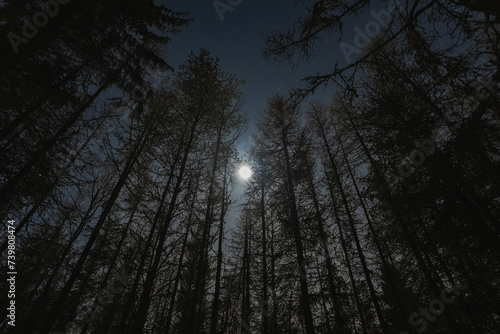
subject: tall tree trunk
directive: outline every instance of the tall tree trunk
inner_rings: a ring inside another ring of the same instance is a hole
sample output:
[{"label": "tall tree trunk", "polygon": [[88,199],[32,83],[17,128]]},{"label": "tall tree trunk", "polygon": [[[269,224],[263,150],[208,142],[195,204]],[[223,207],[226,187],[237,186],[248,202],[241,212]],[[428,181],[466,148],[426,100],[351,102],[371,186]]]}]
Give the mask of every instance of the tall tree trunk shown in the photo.
[{"label": "tall tree trunk", "polygon": [[[339,289],[335,281],[335,271],[330,254],[327,241],[328,238],[325,230],[324,221],[322,217],[312,174],[312,167],[308,162],[307,170],[309,186],[310,187],[317,223],[317,229],[321,244],[326,260],[327,275],[330,295],[333,304],[335,317],[335,331],[345,332],[347,330],[344,315],[343,317],[342,307],[338,298],[338,293]],[[328,313],[324,314],[328,317]]]},{"label": "tall tree trunk", "polygon": [[194,207],[196,202],[196,196],[198,191],[199,183],[199,173],[196,180],[196,185],[193,194],[188,216],[186,230],[179,258],[176,272],[173,289],[168,310],[166,321],[167,326],[165,334],[167,334],[170,332],[173,314],[178,288],[180,281],[182,273],[182,267],[185,253],[187,245],[188,238],[191,231],[192,219],[194,211]]},{"label": "tall tree trunk", "polygon": [[[326,298],[322,288],[320,286],[321,306],[322,304],[327,330],[327,334],[333,334],[329,318],[329,313],[328,308],[326,304]],[[317,273],[318,277],[321,277],[320,265],[318,261],[316,264]],[[342,332],[346,332],[345,330]]]},{"label": "tall tree trunk", "polygon": [[[440,278],[428,265],[422,255],[424,252],[420,249],[418,240],[417,240],[415,235],[410,229],[408,225],[412,225],[412,222],[408,220],[397,205],[393,195],[391,192],[389,184],[381,170],[379,165],[372,156],[349,113],[348,111],[347,114],[348,118],[356,136],[375,173],[375,177],[382,191],[383,196],[387,202],[392,212],[396,217],[395,221],[402,230],[402,236],[409,246],[417,262],[419,267],[424,275],[429,291],[439,300],[441,291],[439,287],[443,288],[444,286]],[[452,330],[457,333],[462,333],[461,329],[456,324],[449,314],[445,314]]]},{"label": "tall tree trunk", "polygon": [[208,195],[208,199],[205,211],[205,218],[203,223],[202,238],[200,246],[200,250],[198,259],[193,296],[189,313],[189,320],[184,333],[193,333],[198,331],[202,321],[198,318],[196,310],[201,298],[201,294],[203,287],[203,282],[207,273],[208,269],[205,264],[206,256],[211,226],[212,214],[212,209],[214,197],[214,192],[220,147],[221,145],[221,138],[222,128],[218,128],[216,145],[210,178],[210,182]]},{"label": "tall tree trunk", "polygon": [[348,251],[346,242],[344,236],[343,227],[341,226],[340,217],[331,181],[327,178],[327,183],[331,200],[335,218],[335,221],[339,232],[339,236],[341,244],[342,249],[346,260],[346,264],[348,271],[356,305],[360,318],[363,334],[368,334],[367,321],[366,321],[361,301],[359,295],[358,288],[354,276]]},{"label": "tall tree trunk", "polygon": [[396,303],[395,307],[398,313],[400,322],[407,321],[408,313],[401,299],[394,280],[394,276],[386,258],[386,254],[390,259],[390,253],[385,252],[379,239],[378,234],[373,225],[371,218],[360,191],[355,177],[349,162],[349,159],[346,153],[341,138],[334,124],[333,126],[340,147],[350,176],[357,196],[363,211],[368,226],[384,269],[386,271],[390,289],[395,297]]},{"label": "tall tree trunk", "polygon": [[87,259],[94,244],[107,218],[128,178],[131,171],[138,159],[147,142],[147,138],[149,134],[153,121],[150,121],[150,124],[146,124],[144,129],[137,139],[122,172],[105,205],[99,219],[93,229],[92,232],[80,257],[54,306],[48,316],[40,331],[41,334],[48,334],[50,331],[57,317],[61,312],[73,286],[81,272],[84,264]]},{"label": "tall tree trunk", "polygon": [[151,295],[153,290],[154,284],[159,267],[167,232],[171,222],[177,202],[177,198],[181,191],[181,185],[183,181],[188,158],[195,136],[195,132],[199,119],[199,115],[192,125],[189,134],[189,138],[185,148],[184,153],[176,183],[172,195],[163,225],[160,229],[158,240],[156,247],[152,264],[147,274],[142,294],[140,298],[138,310],[131,328],[131,333],[142,333],[145,324],[151,301]]},{"label": "tall tree trunk", "polygon": [[[116,333],[119,334],[125,333],[131,310],[134,304],[134,299],[136,296],[139,284],[143,274],[142,270],[146,265],[146,261],[149,253],[149,249],[152,248],[154,236],[161,212],[157,210],[147,239],[143,250],[142,250],[137,273],[130,293],[125,305],[125,310],[124,310]],[[164,202],[170,190],[171,184],[174,179],[174,171],[182,151],[180,147],[174,158],[169,176],[161,198],[159,202]]]},{"label": "tall tree trunk", "polygon": [[223,246],[224,228],[225,210],[226,212],[225,203],[226,192],[227,166],[228,162],[226,159],[226,164],[224,172],[224,178],[222,188],[222,198],[221,211],[219,221],[219,229],[217,258],[216,277],[214,296],[212,308],[210,331],[210,334],[217,334],[217,328],[219,307],[221,276],[223,253]]},{"label": "tall tree trunk", "polygon": [[[137,198],[132,209],[132,211],[126,225],[123,229],[115,252],[110,262],[110,266],[102,282],[99,287],[99,291],[110,285],[108,282],[110,278],[123,246],[130,227],[134,219],[140,200],[141,199]],[[111,307],[103,318],[105,322],[98,329],[95,333],[108,333],[109,329],[112,325],[116,314],[117,308],[117,302],[122,295],[118,294],[114,294]],[[86,322],[85,326],[82,329],[81,334],[85,334],[87,332],[90,322]]]},{"label": "tall tree trunk", "polygon": [[274,249],[274,226],[272,226],[271,233],[270,247],[271,265],[271,280],[270,285],[272,296],[273,305],[272,328],[272,334],[279,334],[278,323],[278,303],[276,291],[276,263],[275,265],[276,259],[276,255]]},{"label": "tall tree trunk", "polygon": [[261,186],[260,197],[260,210],[262,230],[262,279],[263,283],[262,290],[262,300],[263,300],[261,313],[262,321],[262,334],[268,334],[269,330],[269,320],[268,307],[269,303],[268,296],[268,284],[267,261],[267,233],[265,205],[265,183],[266,177],[265,172],[263,167]]},{"label": "tall tree trunk", "polygon": [[[33,302],[33,306],[30,313],[26,315],[31,319],[31,321],[20,324],[20,331],[28,333],[33,331],[34,327],[38,325],[38,319],[43,315],[44,307],[48,302],[47,298],[54,288],[53,283],[61,269],[65,260],[69,255],[73,247],[74,242],[78,239],[93,213],[96,208],[96,203],[97,201],[96,196],[94,196],[79,225],[64,247],[53,269],[52,273],[49,277],[42,292],[36,301]],[[56,234],[59,234],[65,223],[63,220],[56,231]],[[33,294],[37,289],[38,287],[33,290]],[[42,284],[41,280],[38,286]]]},{"label": "tall tree trunk", "polygon": [[249,217],[245,217],[245,233],[244,250],[242,268],[243,281],[242,288],[241,312],[240,321],[240,333],[251,333],[251,329],[250,324],[251,321],[250,316],[251,312],[250,311],[250,260],[251,254],[250,249],[251,229],[251,225],[249,222]]},{"label": "tall tree trunk", "polygon": [[307,281],[304,254],[298,214],[292,175],[292,171],[288,148],[288,142],[284,128],[281,135],[282,137],[283,151],[285,160],[286,172],[286,180],[288,192],[291,215],[291,223],[295,242],[297,257],[297,262],[300,275],[301,305],[305,323],[305,329],[307,334],[314,334],[314,325],[311,311]]},{"label": "tall tree trunk", "polygon": [[323,124],[318,117],[316,120],[324,146],[330,163],[330,167],[333,172],[334,178],[341,196],[342,202],[347,215],[349,224],[355,243],[362,267],[370,293],[373,305],[374,305],[379,322],[382,329],[383,333],[388,333],[388,329],[375,291],[366,261],[357,232],[355,224],[344,188],[331,150],[330,145],[326,136]]}]

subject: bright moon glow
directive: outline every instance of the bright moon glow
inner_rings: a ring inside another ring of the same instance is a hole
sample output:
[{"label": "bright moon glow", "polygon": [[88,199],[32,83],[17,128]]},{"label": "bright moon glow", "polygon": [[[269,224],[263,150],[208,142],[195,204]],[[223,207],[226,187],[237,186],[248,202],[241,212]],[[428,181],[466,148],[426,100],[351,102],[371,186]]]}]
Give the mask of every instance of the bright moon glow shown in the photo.
[{"label": "bright moon glow", "polygon": [[239,170],[239,173],[240,177],[244,180],[249,180],[253,173],[250,167],[246,166],[242,166]]}]

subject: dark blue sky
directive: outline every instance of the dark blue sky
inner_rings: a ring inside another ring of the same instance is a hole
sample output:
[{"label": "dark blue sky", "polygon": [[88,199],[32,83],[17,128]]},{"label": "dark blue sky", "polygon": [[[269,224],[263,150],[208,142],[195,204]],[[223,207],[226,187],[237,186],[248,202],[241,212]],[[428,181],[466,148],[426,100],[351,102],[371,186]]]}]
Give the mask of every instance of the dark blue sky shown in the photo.
[{"label": "dark blue sky", "polygon": [[[348,63],[340,48],[338,32],[325,36],[324,44],[318,47],[315,59],[301,62],[292,70],[284,65],[280,67],[264,60],[261,56],[266,34],[275,31],[285,31],[295,22],[303,9],[303,4],[297,6],[295,0],[244,0],[232,10],[224,13],[224,20],[221,21],[212,0],[160,0],[168,8],[178,11],[189,12],[194,21],[180,33],[174,36],[172,41],[165,49],[165,58],[172,67],[176,68],[186,60],[191,51],[197,52],[202,48],[209,50],[213,56],[220,57],[220,66],[222,70],[235,74],[247,83],[241,88],[246,97],[243,110],[248,117],[249,128],[236,144],[242,159],[251,145],[251,136],[255,131],[255,120],[266,106],[267,98],[277,93],[287,93],[288,89],[299,86],[302,78],[318,72],[324,74],[333,70],[336,60],[342,67]],[[343,42],[353,44],[355,27],[365,28],[366,23],[374,20],[368,12],[348,21],[344,28]],[[328,86],[328,90],[319,89],[311,99],[329,103],[335,87]],[[236,182],[233,197],[241,202],[241,195],[244,190],[244,183]],[[229,227],[233,227],[237,216],[237,209],[233,207],[228,214]],[[229,4],[229,0],[221,0],[222,3]],[[377,7],[386,6],[383,1]]]},{"label": "dark blue sky", "polygon": [[[332,47],[337,44],[334,39],[324,53],[311,62],[299,64],[293,71],[285,66],[279,67],[275,64],[265,61],[261,56],[264,40],[264,35],[272,31],[288,29],[298,16],[298,10],[294,1],[276,0],[272,1],[254,0],[244,0],[237,6],[232,6],[235,10],[224,12],[224,21],[221,21],[212,0],[176,0],[164,2],[167,7],[176,10],[189,12],[194,21],[179,34],[175,35],[173,40],[166,49],[167,62],[175,68],[185,61],[191,50],[196,52],[202,48],[209,50],[213,56],[219,57],[222,70],[233,73],[246,82],[242,89],[245,95],[245,104],[243,109],[249,118],[249,129],[238,143],[240,151],[248,149],[250,142],[250,135],[254,130],[253,126],[256,116],[265,108],[267,97],[279,93],[286,93],[291,87],[299,85],[300,79],[312,73],[332,69],[339,49]],[[328,101],[330,95],[322,92],[317,95]],[[222,3],[229,4],[228,0],[223,0]]]},{"label": "dark blue sky", "polygon": [[[263,60],[261,56],[265,35],[273,31],[285,31],[296,21],[305,4],[310,1],[282,0],[265,1],[261,0],[233,0],[232,3],[241,3],[236,6],[231,6],[229,0],[218,1],[232,7],[232,11],[225,11],[222,21],[214,6],[214,0],[158,0],[172,10],[189,12],[194,21],[180,33],[174,36],[173,40],[166,48],[166,61],[175,68],[186,60],[191,51],[197,52],[202,48],[209,50],[213,56],[219,57],[222,70],[233,73],[247,82],[242,89],[245,95],[244,111],[249,117],[249,129],[239,141],[238,145],[241,152],[249,148],[251,133],[255,130],[253,126],[256,117],[265,107],[267,98],[277,93],[286,93],[288,89],[299,86],[302,78],[318,72],[324,74],[332,71],[337,60],[342,67],[348,63],[340,47],[339,32],[325,36],[324,44],[319,46],[314,59],[301,63],[292,70],[285,66],[279,67],[275,64]],[[355,18],[351,18],[345,23],[344,34],[341,41],[353,45],[356,27],[364,31],[367,24],[376,22],[371,14],[367,12]],[[328,87],[328,91],[320,90],[310,99],[319,99],[329,104],[334,87]],[[376,4],[378,10],[395,0],[387,0]]]}]

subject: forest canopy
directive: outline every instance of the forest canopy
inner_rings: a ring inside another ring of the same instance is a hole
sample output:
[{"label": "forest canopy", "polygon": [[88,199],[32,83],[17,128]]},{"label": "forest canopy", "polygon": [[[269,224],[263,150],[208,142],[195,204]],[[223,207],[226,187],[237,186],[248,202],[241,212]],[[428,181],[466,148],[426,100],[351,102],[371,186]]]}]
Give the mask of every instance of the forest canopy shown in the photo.
[{"label": "forest canopy", "polygon": [[[0,215],[4,228],[0,242],[4,272],[1,300],[7,312],[0,325],[5,333],[177,333],[182,334],[277,333],[399,333],[496,333],[500,327],[500,133],[499,4],[485,0],[423,0],[382,3],[365,0],[314,0],[294,2],[302,15],[291,25],[265,35],[262,58],[291,68],[314,59],[323,43],[344,43],[346,20],[373,11],[387,18],[379,32],[363,43],[355,37],[350,45],[358,50],[320,73],[310,74],[286,93],[266,92],[266,106],[254,118],[245,111],[245,78],[225,69],[219,57],[205,48],[193,50],[179,66],[170,65],[164,52],[174,53],[170,43],[194,21],[191,15],[150,0],[123,1],[7,0],[0,5],[0,102]],[[238,143],[247,130],[252,131],[249,149],[243,153]],[[324,85],[334,91],[326,101],[314,95]],[[236,198],[234,189],[244,189],[242,198]]]}]

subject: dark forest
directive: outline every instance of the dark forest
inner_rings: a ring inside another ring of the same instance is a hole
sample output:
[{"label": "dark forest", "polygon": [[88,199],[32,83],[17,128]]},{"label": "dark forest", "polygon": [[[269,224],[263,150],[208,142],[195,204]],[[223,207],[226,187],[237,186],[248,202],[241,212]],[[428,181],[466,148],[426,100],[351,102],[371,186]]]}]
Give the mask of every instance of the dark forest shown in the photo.
[{"label": "dark forest", "polygon": [[[2,333],[224,334],[243,333],[282,334],[408,334],[412,333],[500,334],[500,3],[486,0],[296,0],[288,5],[301,14],[279,29],[261,34],[260,61],[290,72],[320,56],[324,45],[337,49],[330,67],[310,74],[278,91],[260,91],[267,100],[261,109],[249,107],[244,76],[223,66],[225,57],[207,47],[195,48],[175,66],[163,53],[177,54],[173,43],[198,17],[166,1],[140,0],[4,0],[0,4],[0,180]],[[244,11],[252,0],[208,1],[210,19],[222,24]],[[241,150],[242,138],[249,138],[249,149]]]}]

